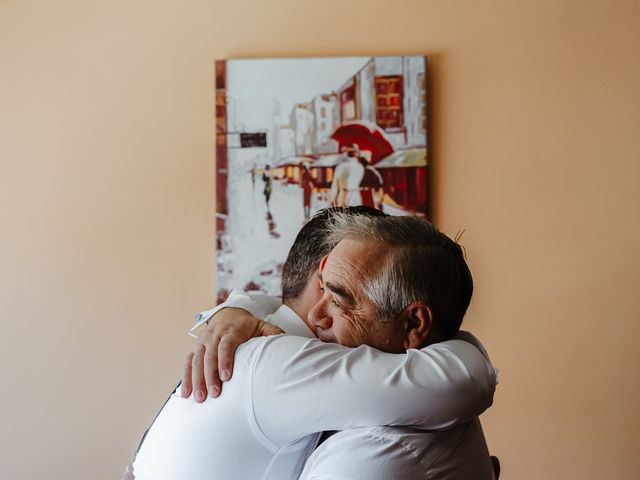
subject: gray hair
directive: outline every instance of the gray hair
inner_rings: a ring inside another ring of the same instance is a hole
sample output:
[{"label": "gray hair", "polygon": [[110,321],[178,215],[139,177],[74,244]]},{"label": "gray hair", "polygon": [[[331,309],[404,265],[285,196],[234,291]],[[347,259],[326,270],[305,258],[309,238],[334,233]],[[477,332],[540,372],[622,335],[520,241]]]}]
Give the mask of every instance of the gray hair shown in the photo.
[{"label": "gray hair", "polygon": [[444,338],[451,338],[457,332],[470,302],[473,289],[473,282],[461,246],[439,231],[435,226],[425,219],[417,217],[403,216],[370,217],[366,216],[348,216],[338,212],[332,215],[328,228],[327,243],[333,245],[345,239],[382,244],[387,247],[386,257],[371,278],[364,279],[363,292],[376,305],[380,321],[390,321],[395,320],[408,305],[421,300],[431,307],[435,327]]},{"label": "gray hair", "polygon": [[310,277],[317,273],[320,262],[325,255],[329,254],[336,245],[326,240],[328,226],[333,215],[339,212],[343,215],[350,217],[361,215],[374,216],[384,216],[384,212],[365,206],[355,206],[343,208],[334,207],[320,210],[301,228],[289,252],[282,269],[282,298],[285,303],[299,297],[306,286]]}]

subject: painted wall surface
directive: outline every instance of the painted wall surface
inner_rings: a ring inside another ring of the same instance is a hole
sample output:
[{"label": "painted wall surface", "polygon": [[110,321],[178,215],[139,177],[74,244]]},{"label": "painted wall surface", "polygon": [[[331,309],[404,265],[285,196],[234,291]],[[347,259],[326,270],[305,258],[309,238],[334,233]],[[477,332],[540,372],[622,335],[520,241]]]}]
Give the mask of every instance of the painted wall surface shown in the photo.
[{"label": "painted wall surface", "polygon": [[494,406],[482,419],[491,451],[501,457],[505,479],[631,479],[640,471],[639,355],[638,288],[640,284],[640,134],[640,3],[634,0],[448,1],[425,0],[225,1],[0,1],[0,380],[0,477],[15,480],[118,479],[142,432],[177,379],[190,342],[185,333],[196,310],[210,306],[214,297],[214,58],[318,55],[425,54],[429,56],[433,219],[452,236],[461,231],[477,287],[466,325],[484,341],[502,375]]}]

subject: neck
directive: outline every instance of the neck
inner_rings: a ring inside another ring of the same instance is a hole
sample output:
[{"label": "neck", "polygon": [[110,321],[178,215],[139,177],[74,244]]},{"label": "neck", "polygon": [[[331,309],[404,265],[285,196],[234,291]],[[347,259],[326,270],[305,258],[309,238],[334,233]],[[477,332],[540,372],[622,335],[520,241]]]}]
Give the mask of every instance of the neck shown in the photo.
[{"label": "neck", "polygon": [[316,302],[311,303],[305,299],[304,291],[300,296],[294,299],[287,299],[282,303],[287,306],[297,314],[299,318],[301,318],[311,331],[316,335],[316,330],[315,326],[310,323],[308,319],[308,313],[311,308]]}]

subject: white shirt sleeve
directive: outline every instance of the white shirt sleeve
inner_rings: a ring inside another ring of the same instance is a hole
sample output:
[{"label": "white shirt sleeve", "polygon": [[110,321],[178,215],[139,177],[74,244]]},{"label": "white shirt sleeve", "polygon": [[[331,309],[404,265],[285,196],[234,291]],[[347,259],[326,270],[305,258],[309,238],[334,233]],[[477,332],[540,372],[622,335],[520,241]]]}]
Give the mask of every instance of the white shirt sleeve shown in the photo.
[{"label": "white shirt sleeve", "polygon": [[262,338],[261,350],[255,355],[252,370],[252,401],[256,424],[266,438],[277,446],[314,432],[380,425],[399,426],[411,426],[423,429],[443,429],[476,417],[491,405],[496,384],[495,372],[489,360],[478,348],[463,340],[453,340],[431,345],[421,350],[410,350],[405,354],[388,354],[365,345],[352,349],[311,339],[282,335]]}]

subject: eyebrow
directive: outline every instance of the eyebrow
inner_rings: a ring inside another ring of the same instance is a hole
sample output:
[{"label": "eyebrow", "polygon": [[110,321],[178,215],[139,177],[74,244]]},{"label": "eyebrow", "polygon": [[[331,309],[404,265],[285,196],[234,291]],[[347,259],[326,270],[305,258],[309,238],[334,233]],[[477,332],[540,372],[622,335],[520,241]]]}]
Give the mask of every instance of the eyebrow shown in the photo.
[{"label": "eyebrow", "polygon": [[323,281],[322,275],[323,274],[319,273],[319,278],[321,282],[328,289],[333,293],[339,296],[344,302],[348,307],[353,307],[355,304],[355,299],[351,293],[343,287],[332,283]]}]

